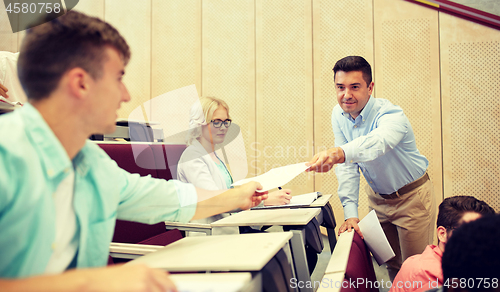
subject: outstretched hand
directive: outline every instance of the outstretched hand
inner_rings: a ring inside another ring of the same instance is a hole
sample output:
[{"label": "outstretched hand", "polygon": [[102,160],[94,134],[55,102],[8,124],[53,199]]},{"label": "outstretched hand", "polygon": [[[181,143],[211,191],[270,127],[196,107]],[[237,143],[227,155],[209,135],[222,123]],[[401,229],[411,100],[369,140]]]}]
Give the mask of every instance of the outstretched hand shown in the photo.
[{"label": "outstretched hand", "polygon": [[92,278],[91,283],[95,284],[97,292],[100,288],[103,291],[170,291],[174,292],[178,291],[172,281],[168,276],[168,272],[157,269],[153,269],[142,265],[124,265],[109,268],[105,268],[99,273],[96,271],[89,270],[89,278]]},{"label": "outstretched hand", "polygon": [[345,155],[343,149],[339,147],[335,147],[318,153],[311,159],[312,160],[305,165],[310,166],[306,171],[308,172],[312,171],[319,172],[326,172],[330,170],[335,164],[342,163],[345,161]]},{"label": "outstretched hand", "polygon": [[78,269],[65,272],[61,274],[55,275],[29,277],[24,279],[8,280],[4,279],[0,279],[0,286],[4,292],[17,291],[37,291],[44,292],[75,291],[118,292],[137,291],[178,292],[173,282],[165,271],[150,268],[144,265],[114,265],[103,268]]},{"label": "outstretched hand", "polygon": [[252,181],[237,187],[239,188],[240,200],[239,199],[240,204],[239,208],[245,210],[256,206],[260,204],[262,200],[266,200],[268,197],[268,192],[257,192],[257,190],[261,190],[262,186],[259,182]]}]

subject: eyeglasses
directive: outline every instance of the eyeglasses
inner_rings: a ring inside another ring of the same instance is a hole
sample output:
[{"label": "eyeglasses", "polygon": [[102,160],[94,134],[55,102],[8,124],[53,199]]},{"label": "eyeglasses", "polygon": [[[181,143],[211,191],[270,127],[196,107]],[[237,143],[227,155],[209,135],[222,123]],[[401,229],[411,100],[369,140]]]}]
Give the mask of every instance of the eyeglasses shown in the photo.
[{"label": "eyeglasses", "polygon": [[231,119],[227,119],[223,121],[219,119],[215,119],[217,120],[211,120],[211,122],[215,128],[221,128],[222,124],[228,129],[231,124],[232,120]]}]

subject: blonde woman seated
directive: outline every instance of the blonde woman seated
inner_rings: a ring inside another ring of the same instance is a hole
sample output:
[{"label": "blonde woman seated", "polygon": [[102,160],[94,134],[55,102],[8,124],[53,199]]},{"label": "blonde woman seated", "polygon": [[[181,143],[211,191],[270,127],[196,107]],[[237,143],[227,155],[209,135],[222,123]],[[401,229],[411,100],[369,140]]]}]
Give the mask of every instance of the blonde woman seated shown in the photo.
[{"label": "blonde woman seated", "polygon": [[[224,162],[215,151],[216,145],[224,142],[227,133],[232,121],[229,116],[229,109],[226,103],[219,99],[211,97],[201,97],[200,103],[196,103],[191,107],[189,127],[190,127],[187,143],[188,147],[183,153],[179,161],[177,169],[177,179],[183,182],[192,183],[197,187],[209,190],[218,190],[229,189],[233,181],[230,171]],[[291,198],[291,190],[284,189],[270,193],[269,192],[268,199],[264,201],[264,205],[283,205],[289,203]],[[193,221],[199,223],[211,223],[220,219],[228,214],[222,214],[204,219]],[[221,232],[225,234],[232,233],[238,233],[237,229],[229,228]]]}]

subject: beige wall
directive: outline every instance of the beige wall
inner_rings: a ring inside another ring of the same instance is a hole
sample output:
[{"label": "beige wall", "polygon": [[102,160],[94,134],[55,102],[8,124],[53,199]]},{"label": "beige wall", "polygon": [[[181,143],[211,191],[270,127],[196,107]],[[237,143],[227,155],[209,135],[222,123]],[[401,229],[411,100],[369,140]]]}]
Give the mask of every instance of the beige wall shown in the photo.
[{"label": "beige wall", "polygon": [[[120,116],[126,119],[133,109],[159,94],[194,83],[200,95],[213,95],[228,101],[233,120],[241,126],[245,141],[250,175],[261,173],[273,167],[309,160],[315,151],[333,146],[334,140],[330,122],[331,110],[335,104],[332,69],[336,60],[347,55],[363,55],[374,68],[375,96],[388,99],[402,107],[412,123],[419,149],[430,161],[429,170],[439,202],[445,197],[460,194],[471,194],[486,201],[500,211],[500,199],[496,194],[500,186],[500,102],[494,89],[500,78],[500,31],[489,28],[401,0],[362,0],[342,1],[320,0],[248,0],[234,1],[212,0],[147,1],[119,0],[81,0],[76,9],[103,18],[118,28],[130,44],[133,55],[124,80],[134,100],[120,109]],[[333,171],[315,176],[302,175],[288,184],[297,194],[314,190],[336,194],[337,182]],[[0,50],[17,51],[23,34],[12,34],[6,16],[0,13]],[[366,197],[361,190],[359,213],[363,216],[368,210]],[[343,220],[339,199],[332,200],[338,220]],[[143,108],[147,114],[151,108]]]}]

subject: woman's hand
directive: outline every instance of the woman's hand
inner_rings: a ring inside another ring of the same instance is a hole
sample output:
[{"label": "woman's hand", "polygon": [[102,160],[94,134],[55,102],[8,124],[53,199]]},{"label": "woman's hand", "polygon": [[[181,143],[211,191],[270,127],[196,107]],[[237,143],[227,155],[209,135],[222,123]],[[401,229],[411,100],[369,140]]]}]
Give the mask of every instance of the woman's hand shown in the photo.
[{"label": "woman's hand", "polygon": [[271,206],[284,205],[290,203],[290,199],[292,198],[290,189],[283,189],[281,190],[280,190],[269,193],[268,197],[269,198],[264,201],[264,205],[267,206]]}]

